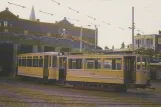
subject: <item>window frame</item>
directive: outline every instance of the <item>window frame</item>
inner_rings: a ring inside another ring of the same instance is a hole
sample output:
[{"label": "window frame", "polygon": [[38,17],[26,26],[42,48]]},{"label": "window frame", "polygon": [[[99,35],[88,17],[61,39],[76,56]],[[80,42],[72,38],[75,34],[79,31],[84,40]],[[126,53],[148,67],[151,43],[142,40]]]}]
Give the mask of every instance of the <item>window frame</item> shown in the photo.
[{"label": "window frame", "polygon": [[[85,58],[84,61],[85,66],[84,69],[89,70],[101,70],[102,68],[102,58]],[[94,67],[90,68],[88,67],[88,63],[93,63],[92,66]],[[98,65],[100,62],[100,67],[98,69]],[[97,60],[98,63],[96,63]],[[97,66],[96,67],[96,65],[97,65]]]},{"label": "window frame", "polygon": [[[71,70],[82,70],[84,65],[83,64],[84,59],[82,58],[69,58],[67,59],[68,65],[68,69]],[[81,62],[78,64],[82,64],[78,66],[77,65],[79,61]],[[73,63],[75,66],[75,68],[73,68]]]},{"label": "window frame", "polygon": [[[38,67],[45,67],[44,66],[44,57],[43,56],[39,56],[38,61]],[[42,66],[40,66],[40,65],[41,65]]]},{"label": "window frame", "polygon": [[[110,58],[103,58],[102,64],[102,68],[103,70],[114,71],[122,71],[123,69],[123,65],[122,67],[123,63],[123,58],[121,57],[117,57],[113,58],[109,57]],[[105,63],[108,63],[108,67],[109,66],[111,67],[105,68]],[[119,70],[118,68],[118,64],[120,64]],[[120,61],[119,62],[121,63],[118,63],[118,61],[119,59]]]},{"label": "window frame", "polygon": [[[57,67],[57,63],[58,59],[57,56],[53,55],[55,56],[52,56],[51,60],[52,58],[51,62],[52,61],[52,67],[55,68]],[[53,62],[53,60],[55,60],[55,62]],[[55,66],[53,66],[54,64],[55,63]],[[54,59],[54,58],[55,58],[56,59]]]},{"label": "window frame", "polygon": [[[26,60],[26,66],[29,67],[33,67],[33,63],[32,56],[28,56]],[[30,62],[31,64],[32,65],[29,64]],[[29,61],[29,62],[28,63],[28,61]]]},{"label": "window frame", "polygon": [[[33,67],[39,67],[39,60],[38,56],[33,56],[32,60],[33,64],[32,62]],[[35,60],[37,63],[37,65],[35,65]]]}]

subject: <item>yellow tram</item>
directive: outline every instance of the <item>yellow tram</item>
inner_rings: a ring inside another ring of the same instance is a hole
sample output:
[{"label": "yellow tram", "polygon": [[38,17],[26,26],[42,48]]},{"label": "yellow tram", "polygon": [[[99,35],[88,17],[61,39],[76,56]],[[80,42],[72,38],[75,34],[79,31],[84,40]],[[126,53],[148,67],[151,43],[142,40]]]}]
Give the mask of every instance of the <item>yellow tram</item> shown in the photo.
[{"label": "yellow tram", "polygon": [[[73,53],[61,54],[63,53],[53,52],[43,52],[39,53],[32,53],[22,54],[18,55],[18,66],[17,75],[32,77],[41,78],[48,80],[53,80],[56,82],[64,84],[67,83],[72,85],[77,88],[104,90],[125,91],[131,86],[138,88],[144,88],[149,87],[150,83],[149,82],[149,66],[148,68],[149,62],[148,58],[149,57],[132,54],[123,54],[115,55],[109,54],[111,55],[93,54]],[[142,60],[145,59],[144,61]]]}]

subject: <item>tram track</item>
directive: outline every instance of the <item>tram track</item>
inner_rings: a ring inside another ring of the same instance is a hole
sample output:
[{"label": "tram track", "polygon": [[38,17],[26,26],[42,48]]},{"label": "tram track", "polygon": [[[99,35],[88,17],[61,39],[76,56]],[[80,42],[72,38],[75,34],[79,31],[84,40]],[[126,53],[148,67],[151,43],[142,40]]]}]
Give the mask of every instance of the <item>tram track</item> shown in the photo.
[{"label": "tram track", "polygon": [[[32,98],[36,98],[37,97],[40,98],[44,97],[44,98],[42,99],[45,101],[41,102],[27,102],[30,103],[44,103],[49,104],[53,103],[62,104],[74,104],[78,105],[83,103],[84,104],[93,104],[97,103],[97,105],[132,105],[130,104],[137,105],[154,105],[150,102],[142,102],[134,101],[133,99],[129,100],[131,99],[120,98],[122,97],[118,98],[113,96],[103,97],[96,97],[98,98],[94,97],[81,96],[69,95],[64,95],[65,94],[64,93],[60,93],[63,95],[58,94],[59,95],[52,95],[46,94],[47,93],[49,93],[45,91],[45,93],[46,95],[44,96],[44,93],[40,92],[41,93],[34,94],[34,92],[32,89],[33,92],[28,92],[28,91],[23,89],[20,91],[21,90],[13,91],[10,87],[8,91],[0,90],[0,92],[7,93],[23,94],[23,96],[29,96],[31,97],[32,95]],[[31,99],[27,97],[26,98],[18,97],[16,97],[18,99],[25,100]],[[60,99],[56,97],[63,97],[63,102],[60,102]],[[28,103],[26,102],[20,101],[16,103]],[[161,103],[155,103],[155,105],[161,105]],[[5,100],[0,100],[0,102],[5,102]],[[10,98],[14,98],[15,96],[10,96]],[[52,100],[50,103],[49,99],[52,98]],[[110,99],[110,101],[109,101],[105,99]],[[68,98],[73,98],[71,99],[66,99]],[[122,102],[127,102],[125,103],[120,103]],[[45,98],[45,97],[46,96],[49,98]],[[76,101],[72,100],[75,99],[76,99]],[[22,92],[22,90],[23,90],[25,91]],[[33,97],[34,95],[35,97]],[[159,96],[158,98],[160,98]],[[46,101],[48,102],[45,102]]]},{"label": "tram track", "polygon": [[[40,84],[30,83],[16,81],[12,81],[6,80],[8,81],[0,81],[1,84],[0,89],[0,105],[5,103],[6,105],[9,101],[9,103],[14,104],[13,105],[17,103],[21,105],[30,105],[30,107],[37,107],[34,105],[40,105],[39,107],[42,105],[48,105],[48,107],[53,106],[53,104],[62,105],[59,107],[84,107],[102,107],[106,107],[115,106],[122,107],[134,105],[134,107],[143,106],[147,107],[149,104],[149,107],[155,105],[155,107],[160,107],[161,103],[161,97],[160,93],[151,92],[140,90],[142,91],[131,90],[131,89],[126,93],[105,92],[98,91],[80,90],[73,89],[69,87],[65,87],[49,85],[44,85]],[[9,96],[9,98],[5,99],[2,98],[5,96]],[[16,99],[21,99],[19,100],[14,100]],[[27,106],[23,106],[21,107],[25,107]]]}]

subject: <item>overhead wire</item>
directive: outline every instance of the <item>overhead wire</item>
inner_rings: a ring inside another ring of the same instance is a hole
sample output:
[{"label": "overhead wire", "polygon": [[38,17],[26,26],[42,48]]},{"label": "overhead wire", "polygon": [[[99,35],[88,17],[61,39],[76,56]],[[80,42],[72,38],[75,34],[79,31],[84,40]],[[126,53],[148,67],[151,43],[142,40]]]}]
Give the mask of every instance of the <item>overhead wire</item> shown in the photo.
[{"label": "overhead wire", "polygon": [[[83,14],[86,15],[88,18],[93,19],[95,21],[98,20],[97,18],[90,15],[87,15],[87,14]],[[81,13],[81,12],[68,6],[67,8],[77,13]],[[111,24],[109,22],[103,21],[101,20],[101,23],[103,23],[110,26],[111,25],[114,26],[114,25]],[[116,27],[122,30],[125,30],[125,28],[119,26],[115,26]],[[56,2],[56,3],[59,3],[59,5],[62,5],[62,3],[59,2]],[[52,2],[53,0],[51,0]],[[55,3],[55,0],[54,3]],[[99,26],[100,26],[100,23]],[[66,5],[65,5],[66,6]],[[64,7],[64,6],[63,6]]]},{"label": "overhead wire", "polygon": [[[27,8],[27,6],[25,6],[13,3],[9,2],[8,1],[9,4],[17,6],[24,8]],[[44,14],[47,14],[52,16],[55,15],[55,14],[47,12],[40,10],[38,11]],[[81,13],[81,12],[68,6],[67,8],[72,11],[76,12],[77,13]],[[101,20],[101,22],[109,26],[112,26],[110,25],[114,26],[114,25],[111,24],[111,23],[104,21]],[[94,21],[99,20],[94,17],[89,15],[88,15],[86,15],[87,17],[94,20]],[[73,19],[75,18],[66,17],[67,19],[79,22],[81,20]],[[57,4],[58,5],[60,5],[63,4],[54,0],[50,0],[53,2]],[[117,26],[114,27],[116,27],[122,30],[125,30],[125,28]],[[92,25],[97,25],[97,27],[101,25],[99,24],[94,24]],[[57,16],[62,17],[64,16],[57,15]],[[28,9],[29,9],[29,8],[28,7]]]},{"label": "overhead wire", "polygon": [[[29,9],[30,11],[30,8],[26,6],[20,5],[16,3],[14,3],[8,2],[8,4],[16,6],[23,8]],[[38,12],[49,15],[53,16],[54,15],[61,17],[65,17],[63,16],[57,15],[53,13],[46,12],[41,10],[38,10]],[[67,17],[66,18],[70,20],[77,21],[78,23],[79,20]],[[58,5],[60,4],[55,1]],[[55,0],[51,0],[53,1]]]},{"label": "overhead wire", "polygon": [[14,3],[8,2],[8,4],[11,4],[17,6],[24,8],[26,8],[26,6],[19,5]]}]

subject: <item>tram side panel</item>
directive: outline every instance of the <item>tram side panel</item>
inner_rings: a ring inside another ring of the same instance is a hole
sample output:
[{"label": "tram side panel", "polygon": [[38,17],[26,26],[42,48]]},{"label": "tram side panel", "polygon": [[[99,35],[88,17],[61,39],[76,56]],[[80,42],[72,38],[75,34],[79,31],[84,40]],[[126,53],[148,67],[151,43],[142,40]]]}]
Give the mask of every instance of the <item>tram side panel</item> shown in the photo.
[{"label": "tram side panel", "polygon": [[[93,82],[93,83],[106,83],[107,84],[109,83],[109,84],[124,84],[124,75],[123,75],[124,73],[123,73],[123,69],[122,69],[122,61],[120,60],[119,61],[115,61],[115,63],[113,63],[113,65],[112,65],[112,59],[98,59],[97,58],[95,59],[93,58],[93,59],[86,59],[84,60],[84,59],[80,59],[79,57],[78,59],[72,59],[72,58],[68,59],[68,71],[67,71],[67,80],[68,82],[87,82],[87,83],[90,82],[90,83]],[[99,61],[96,61],[96,59]],[[98,63],[96,64],[96,62]]]},{"label": "tram side panel", "polygon": [[25,76],[40,78],[43,78],[43,57],[40,58],[40,59],[36,57],[28,56],[23,56],[21,57],[22,56],[18,57],[18,75]]},{"label": "tram side panel", "polygon": [[53,80],[57,79],[56,78],[56,67],[52,67],[57,65],[50,65],[53,64],[52,60],[48,59],[51,57],[47,56],[31,56],[25,55],[27,56],[20,57],[22,56],[18,57],[18,75],[31,77],[42,78]]},{"label": "tram side panel", "polygon": [[76,70],[72,69],[74,70],[68,70],[67,74],[67,78],[66,81],[71,82],[88,82],[92,83],[90,82],[97,83],[102,83],[117,84],[124,84],[123,74],[122,71],[111,71],[103,72],[102,70],[98,71],[100,70]]}]

